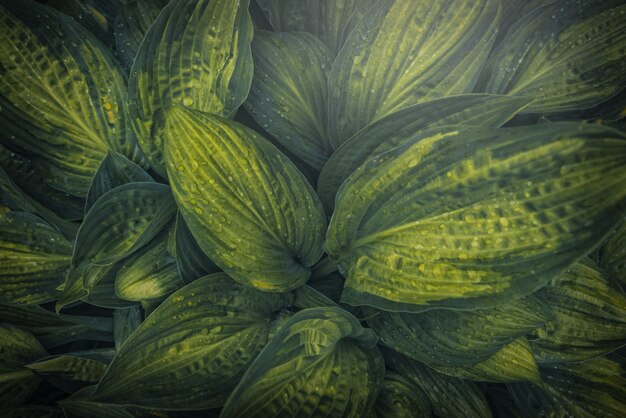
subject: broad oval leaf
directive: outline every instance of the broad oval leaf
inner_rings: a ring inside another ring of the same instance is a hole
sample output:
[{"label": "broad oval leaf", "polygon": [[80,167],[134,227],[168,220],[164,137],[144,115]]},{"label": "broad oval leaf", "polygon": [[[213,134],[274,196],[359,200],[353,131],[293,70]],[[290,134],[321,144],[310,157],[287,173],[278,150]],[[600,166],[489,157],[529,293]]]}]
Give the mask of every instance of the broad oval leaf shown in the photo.
[{"label": "broad oval leaf", "polygon": [[60,379],[74,381],[87,382],[93,384],[98,382],[104,374],[109,363],[101,356],[91,356],[89,352],[82,353],[77,352],[41,358],[34,362],[27,364],[26,367],[41,377],[52,379]]},{"label": "broad oval leaf", "polygon": [[71,18],[51,8],[29,0],[19,2],[4,0],[0,4],[0,18],[3,29],[0,36],[0,59],[3,75],[0,79],[0,119],[8,144],[28,155],[36,156],[49,174],[40,179],[56,189],[81,198],[86,197],[91,179],[108,148],[131,156],[135,145],[126,135],[127,121],[125,110],[125,82],[107,49],[92,35]]},{"label": "broad oval leaf", "polygon": [[167,296],[184,285],[183,281],[178,270],[175,259],[168,254],[166,236],[157,236],[151,243],[122,261],[115,280],[116,294],[121,299],[133,301],[140,301],[148,299],[158,299]]},{"label": "broad oval leaf", "polygon": [[126,309],[115,309],[113,313],[113,329],[115,345],[115,348],[118,352],[122,345],[139,326],[143,321],[143,314],[141,308],[138,306],[134,306]]},{"label": "broad oval leaf", "polygon": [[620,132],[604,127],[567,123],[554,123],[503,129],[447,127],[424,131],[392,150],[371,158],[346,180],[339,192],[336,209],[329,226],[325,247],[330,256],[339,261],[339,269],[347,278],[341,301],[354,305],[368,305],[387,310],[421,311],[433,307],[466,308],[472,309],[490,307],[534,292],[600,243],[621,217],[626,204],[626,141]]},{"label": "broad oval leaf", "polygon": [[100,39],[108,48],[114,47],[114,30],[113,23],[117,9],[128,0],[111,0],[107,1],[91,0],[49,0],[47,4],[72,17],[77,22]]},{"label": "broad oval leaf", "polygon": [[617,357],[600,357],[580,363],[553,363],[540,368],[544,382],[540,387],[531,385],[527,383],[515,383],[507,385],[515,401],[525,417],[532,418],[539,416],[572,416],[584,418],[594,418],[598,417],[617,418],[622,417],[626,406],[626,395],[624,391],[626,384],[626,371],[623,358]]},{"label": "broad oval leaf", "polygon": [[175,253],[178,269],[183,280],[187,283],[209,274],[218,272],[219,268],[203,253],[179,212],[176,217],[175,234]]},{"label": "broad oval leaf", "polygon": [[41,380],[31,371],[23,366],[32,361],[47,354],[45,350],[32,334],[16,327],[4,324],[0,324],[0,351],[2,355],[0,358],[0,404],[4,407],[19,405],[28,399],[37,388]]},{"label": "broad oval leaf", "polygon": [[513,98],[506,96],[479,94],[465,94],[426,101],[392,113],[362,129],[341,145],[332,155],[323,168],[318,179],[318,193],[325,207],[331,214],[337,193],[342,183],[362,164],[370,157],[388,150],[398,145],[419,131],[440,126],[451,125],[498,127],[504,124],[527,104],[529,100],[522,98]]},{"label": "broad oval leaf", "polygon": [[257,0],[258,3],[275,31],[286,32],[302,31],[311,33],[327,45],[334,57],[342,47],[348,35],[376,0]]},{"label": "broad oval leaf", "polygon": [[87,296],[87,290],[94,285],[108,273],[114,263],[145,245],[161,231],[173,218],[176,208],[168,186],[151,182],[131,183],[120,186],[104,194],[91,208],[80,227],[76,241],[70,269],[67,275],[64,292],[57,303],[57,310],[74,301]]},{"label": "broad oval leaf", "polygon": [[385,361],[387,366],[407,378],[427,395],[433,411],[436,416],[453,418],[457,417],[462,418],[474,417],[479,418],[488,418],[492,415],[486,400],[482,392],[474,382],[444,375],[416,361],[390,350],[384,350]]},{"label": "broad oval leaf", "polygon": [[478,73],[493,43],[500,18],[500,2],[496,0],[452,0],[444,2],[382,0],[373,6],[350,34],[332,67],[329,78],[329,132],[331,144],[336,148],[358,131],[374,121],[403,108],[425,101],[444,96],[472,92]]},{"label": "broad oval leaf", "polygon": [[617,280],[624,289],[626,289],[626,220],[624,220],[611,234],[608,239],[603,245],[600,251],[600,258],[599,262],[601,267],[611,275],[613,279]]},{"label": "broad oval leaf", "polygon": [[525,110],[529,112],[558,112],[585,109],[609,99],[620,91],[626,82],[626,8],[622,1],[588,0],[583,7],[571,0],[559,0],[533,11],[521,19],[512,27],[491,56],[485,70],[490,77],[486,92],[529,97],[534,99]]},{"label": "broad oval leaf", "polygon": [[590,260],[575,264],[563,274],[555,279],[547,286],[537,292],[537,296],[551,307],[555,317],[545,325],[534,332],[536,337],[532,342],[533,350],[539,362],[553,362],[582,361],[612,352],[626,343],[626,295],[610,286],[609,280]]},{"label": "broad oval leaf", "polygon": [[389,417],[402,418],[421,418],[433,416],[432,415],[429,399],[422,390],[405,377],[395,372],[386,371],[384,380],[381,387],[381,390],[368,416],[370,418],[385,418]]},{"label": "broad oval leaf", "polygon": [[85,215],[99,198],[107,192],[117,187],[128,183],[137,182],[150,182],[155,180],[142,168],[119,153],[109,151],[100,164],[91,182],[85,204]]},{"label": "broad oval leaf", "polygon": [[377,338],[371,330],[363,329],[356,318],[339,308],[326,307],[308,309],[298,312],[286,321],[250,366],[228,399],[219,417],[308,417],[327,416],[360,417],[368,410],[375,399],[384,375],[383,360],[375,346]]},{"label": "broad oval leaf", "polygon": [[326,227],[326,220],[320,203],[311,186],[291,162],[266,140],[247,127],[219,116],[203,114],[182,108],[174,108],[170,113],[166,127],[168,172],[173,192],[181,214],[201,249],[223,270],[240,283],[268,291],[287,291],[302,285],[310,276],[310,268],[322,255],[323,232]]},{"label": "broad oval leaf", "polygon": [[252,50],[254,61],[254,76],[250,92],[244,104],[246,109],[254,119],[282,145],[312,167],[319,170],[333,151],[328,140],[326,123],[328,74],[331,64],[328,50],[323,43],[308,33],[279,33],[264,31],[256,31],[252,43]]},{"label": "broad oval leaf", "polygon": [[123,344],[100,383],[90,401],[142,406],[157,409],[181,409],[192,410],[219,407],[239,380],[245,369],[266,343],[274,316],[291,303],[291,294],[264,293],[239,285],[221,272],[197,280],[174,293],[159,306],[135,331]]},{"label": "broad oval leaf", "polygon": [[249,0],[172,0],[163,9],[147,32],[135,59],[129,80],[128,105],[132,125],[144,154],[156,171],[164,176],[166,170],[163,155],[164,145],[162,131],[169,108],[176,104],[201,111],[231,117],[246,98],[252,81],[253,66],[250,45],[253,34],[253,29],[248,10]]},{"label": "broad oval leaf", "polygon": [[463,310],[434,309],[417,314],[379,311],[368,309],[364,310],[368,325],[379,335],[382,343],[396,351],[439,370],[443,368],[469,366],[488,359],[506,345],[545,324],[550,319],[550,312],[547,306],[534,297],[528,297],[489,309]]},{"label": "broad oval leaf", "polygon": [[70,265],[72,249],[72,244],[51,226],[40,218],[29,213],[21,212],[7,212],[0,214],[0,303],[28,303],[32,304],[44,302],[55,299],[59,293],[56,288],[63,283],[64,278]]}]

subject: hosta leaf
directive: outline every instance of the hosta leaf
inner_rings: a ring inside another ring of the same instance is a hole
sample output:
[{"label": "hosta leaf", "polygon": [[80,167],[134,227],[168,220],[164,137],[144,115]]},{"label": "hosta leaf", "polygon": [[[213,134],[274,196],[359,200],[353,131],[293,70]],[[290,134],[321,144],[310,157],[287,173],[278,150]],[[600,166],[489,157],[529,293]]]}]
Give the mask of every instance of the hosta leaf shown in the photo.
[{"label": "hosta leaf", "polygon": [[184,285],[175,261],[169,254],[166,247],[167,243],[164,236],[158,236],[148,245],[122,261],[122,265],[116,276],[116,295],[123,300],[139,301],[147,299],[157,299],[168,295]]},{"label": "hosta leaf", "polygon": [[257,122],[281,144],[314,168],[320,170],[332,151],[326,132],[327,96],[328,73],[331,63],[327,47],[312,35],[305,33],[280,33],[264,31],[256,31],[252,44],[252,50],[254,61],[254,76],[251,89],[244,106]]},{"label": "hosta leaf", "polygon": [[28,405],[9,408],[0,408],[0,415],[6,418],[65,418],[65,416],[60,408],[51,406]]},{"label": "hosta leaf", "polygon": [[163,175],[165,171],[162,130],[167,112],[175,103],[201,111],[231,117],[247,96],[252,79],[253,67],[250,45],[253,33],[252,24],[247,9],[250,0],[172,0],[161,12],[146,34],[134,62],[129,83],[129,113],[141,147],[154,169]]},{"label": "hosta leaf", "polygon": [[[88,290],[89,294],[81,298],[81,300],[96,306],[112,309],[122,309],[139,305],[138,302],[124,300],[117,297],[115,293],[115,281],[117,272],[121,267],[121,263],[117,263],[112,267],[107,266],[102,268],[105,272],[102,278]],[[78,288],[81,282],[77,282],[76,285]]]},{"label": "hosta leaf", "polygon": [[376,0],[258,0],[259,5],[266,15],[272,26],[277,32],[287,32],[302,31],[312,33],[327,45],[334,56],[338,53],[349,33]]},{"label": "hosta leaf", "polygon": [[329,131],[331,143],[335,148],[367,125],[397,110],[425,101],[444,96],[471,92],[482,64],[491,47],[498,25],[500,12],[499,0],[457,0],[442,2],[382,0],[376,3],[350,34],[343,49],[339,53],[330,73],[329,84]]},{"label": "hosta leaf", "polygon": [[114,333],[115,347],[118,352],[122,345],[128,338],[139,326],[143,320],[143,315],[140,306],[134,306],[126,309],[115,309],[113,313],[114,327]]},{"label": "hosta leaf", "polygon": [[72,315],[58,315],[38,305],[8,305],[0,304],[0,317],[4,323],[8,323],[36,336],[43,346],[50,349],[72,342],[80,340],[88,340],[109,342],[113,341],[113,325],[110,318]]},{"label": "hosta leaf", "polygon": [[602,417],[613,418],[622,417],[626,406],[626,394],[623,389],[626,385],[626,370],[622,359],[616,358],[599,357],[582,363],[561,364],[555,363],[541,367],[541,373],[544,379],[544,383],[541,388],[525,383],[516,383],[507,385],[524,417],[551,416],[572,416],[584,418],[591,418]]},{"label": "hosta leaf", "polygon": [[400,374],[387,371],[379,394],[368,416],[371,418],[385,418],[389,417],[404,418],[417,418],[430,417],[432,414],[429,400],[422,390]]},{"label": "hosta leaf", "polygon": [[464,311],[458,310],[435,309],[417,314],[377,311],[370,309],[364,309],[368,324],[379,336],[383,344],[394,350],[439,370],[448,367],[469,366],[488,359],[503,347],[518,338],[543,325],[548,321],[550,313],[547,307],[534,297],[528,297],[489,309],[471,310]]},{"label": "hosta leaf", "polygon": [[436,416],[445,417],[475,417],[479,418],[491,417],[491,412],[484,396],[476,384],[471,381],[452,377],[439,373],[420,363],[390,350],[385,350],[384,353],[386,365],[392,370],[397,372],[407,378],[427,395],[433,411]]},{"label": "hosta leaf", "polygon": [[108,47],[114,46],[114,29],[113,22],[118,9],[127,0],[111,0],[107,1],[91,0],[51,0],[47,3],[53,7],[72,17],[79,23],[95,35]]},{"label": "hosta leaf", "polygon": [[602,247],[600,253],[600,265],[605,270],[626,289],[626,220],[624,220],[616,230],[614,230]]},{"label": "hosta leaf", "polygon": [[312,188],[295,166],[270,143],[248,128],[230,120],[181,108],[174,108],[169,115],[166,129],[168,173],[180,212],[201,249],[223,270],[240,283],[270,291],[287,291],[302,285],[310,276],[310,268],[322,255],[322,243],[326,222],[322,207]]},{"label": "hosta leaf", "polygon": [[93,177],[85,204],[85,215],[99,198],[107,192],[117,187],[128,183],[137,182],[149,182],[153,181],[152,177],[139,166],[122,155],[115,152],[109,151],[100,164],[97,171]]},{"label": "hosta leaf", "polygon": [[51,226],[40,218],[29,213],[23,212],[6,212],[0,214],[0,303],[39,303],[55,299],[59,293],[56,289],[63,281],[70,264],[72,249],[72,244]]},{"label": "hosta leaf", "polygon": [[187,283],[211,273],[219,272],[219,268],[203,253],[179,212],[176,219],[175,231],[176,247],[176,260],[179,272],[183,280]]},{"label": "hosta leaf", "polygon": [[125,342],[102,379],[93,397],[92,401],[141,406],[159,409],[205,409],[220,406],[239,379],[247,366],[265,344],[274,315],[290,303],[290,294],[262,293],[239,285],[221,272],[195,281],[176,292],[161,304],[135,331]]},{"label": "hosta leaf", "polygon": [[93,383],[97,383],[104,374],[108,364],[98,359],[93,359],[78,353],[69,353],[40,359],[25,366],[39,376],[44,377]]},{"label": "hosta leaf", "polygon": [[556,112],[589,108],[610,98],[622,89],[626,80],[626,6],[620,1],[591,0],[582,6],[571,0],[561,0],[535,10],[518,21],[509,31],[490,58],[486,71],[490,78],[486,88],[487,92],[529,97],[534,99],[525,111],[532,112]]},{"label": "hosta leaf", "polygon": [[155,183],[130,183],[118,187],[106,193],[92,206],[78,232],[70,270],[66,279],[64,292],[57,304],[57,310],[87,295],[87,290],[105,276],[111,265],[146,244],[160,232],[171,220],[175,213],[176,208],[168,186]]},{"label": "hosta leaf", "polygon": [[136,146],[126,138],[125,83],[112,58],[103,45],[71,18],[51,8],[29,0],[19,2],[4,0],[0,4],[0,16],[2,27],[0,38],[0,59],[3,75],[0,79],[0,119],[9,146],[36,158],[48,174],[40,179],[56,189],[80,197],[85,198],[92,177],[108,148],[129,155]]},{"label": "hosta leaf", "polygon": [[141,43],[149,27],[156,19],[159,13],[170,0],[133,0],[125,3],[116,15],[114,28],[116,51],[117,55],[129,74]]},{"label": "hosta leaf", "polygon": [[421,311],[433,307],[470,308],[489,307],[524,296],[543,286],[600,243],[620,218],[626,204],[626,142],[620,132],[604,127],[566,123],[554,123],[505,129],[446,127],[424,131],[397,147],[368,160],[341,186],[325,244],[328,254],[339,261],[339,269],[347,278],[342,301],[354,305],[368,305],[387,310]]},{"label": "hosta leaf", "polygon": [[0,351],[2,355],[0,358],[0,404],[5,407],[19,405],[28,399],[39,385],[40,379],[31,371],[23,366],[31,361],[47,354],[45,350],[32,334],[15,327],[3,324],[0,324]]},{"label": "hosta leaf", "polygon": [[390,114],[359,131],[339,147],[327,162],[320,174],[318,181],[318,193],[323,204],[331,213],[334,206],[336,194],[343,182],[362,164],[370,157],[388,150],[398,145],[423,129],[448,125],[483,126],[498,127],[506,122],[527,104],[528,100],[504,96],[480,94],[467,94],[436,99],[414,105]]},{"label": "hosta leaf", "polygon": [[570,269],[538,292],[537,296],[550,306],[555,317],[543,327],[535,331],[537,338],[532,343],[533,349],[539,361],[546,362],[581,361],[602,355],[615,350],[626,343],[626,295],[610,286],[609,279],[602,274],[592,262],[574,264]]},{"label": "hosta leaf", "polygon": [[370,330],[363,329],[356,318],[338,308],[326,307],[307,309],[296,313],[282,326],[250,366],[228,400],[221,413],[221,418],[238,417],[302,417],[325,416],[360,417],[369,409],[376,396],[384,374],[382,357],[375,346],[377,338]]},{"label": "hosta leaf", "polygon": [[535,383],[540,383],[541,379],[538,367],[530,345],[525,337],[521,337],[503,347],[487,359],[469,366],[453,367],[444,367],[438,368],[439,371],[452,376],[459,377],[476,381],[499,382],[504,382],[527,381]]}]

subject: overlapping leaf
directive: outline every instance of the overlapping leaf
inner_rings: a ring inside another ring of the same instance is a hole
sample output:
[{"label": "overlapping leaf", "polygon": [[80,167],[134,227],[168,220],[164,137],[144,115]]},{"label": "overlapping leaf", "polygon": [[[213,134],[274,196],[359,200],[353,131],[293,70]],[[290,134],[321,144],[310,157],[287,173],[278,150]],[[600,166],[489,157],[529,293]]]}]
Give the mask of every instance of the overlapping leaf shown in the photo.
[{"label": "overlapping leaf", "polygon": [[430,401],[423,391],[409,380],[397,373],[387,371],[379,394],[372,408],[368,417],[373,418],[385,418],[389,417],[406,418],[419,418],[432,416],[431,412]]},{"label": "overlapping leaf", "polygon": [[0,17],[3,28],[0,37],[0,61],[3,75],[0,79],[0,119],[8,145],[34,158],[43,166],[46,173],[40,180],[51,187],[78,197],[85,197],[92,177],[108,148],[131,156],[135,145],[126,135],[125,90],[124,81],[109,52],[87,31],[72,19],[51,8],[29,0],[18,2],[3,0],[0,7]]},{"label": "overlapping leaf", "polygon": [[524,416],[529,418],[539,416],[574,416],[584,418],[593,418],[600,417],[615,418],[623,416],[626,405],[626,394],[624,390],[626,383],[626,374],[623,359],[615,358],[599,357],[582,363],[555,363],[541,367],[541,373],[544,378],[544,383],[540,388],[526,383],[518,383],[507,385]]},{"label": "overlapping leaf", "polygon": [[293,289],[304,283],[310,275],[310,268],[322,255],[322,243],[326,222],[320,202],[309,184],[291,162],[266,140],[248,128],[226,119],[181,108],[174,108],[169,116],[166,131],[167,138],[166,155],[168,163],[168,173],[180,212],[199,246],[219,267],[240,283],[270,291],[285,291]]},{"label": "overlapping leaf", "polygon": [[339,52],[349,34],[367,11],[376,2],[374,0],[258,0],[259,5],[266,15],[272,26],[277,32],[287,32],[302,31],[311,33],[325,43],[334,56]]},{"label": "overlapping leaf", "polygon": [[331,143],[335,149],[354,134],[369,124],[393,112],[418,103],[444,96],[471,92],[482,64],[490,50],[498,26],[500,13],[499,1],[457,0],[442,2],[384,0],[376,2],[350,34],[332,67],[329,80],[329,132]]},{"label": "overlapping leaf", "polygon": [[331,64],[327,47],[312,35],[305,33],[278,33],[256,30],[252,44],[252,50],[254,61],[254,76],[251,89],[244,106],[259,124],[285,147],[313,167],[319,170],[333,151],[328,140],[326,123],[328,74]]},{"label": "overlapping leaf", "polygon": [[55,299],[59,293],[56,288],[63,283],[65,276],[70,265],[72,246],[62,235],[47,223],[37,216],[24,212],[6,212],[0,214],[0,303],[39,303]]},{"label": "overlapping leaf", "polygon": [[626,221],[623,221],[619,227],[614,231],[612,233],[601,249],[600,254],[600,266],[612,276],[612,278],[618,281],[625,290],[626,288]]},{"label": "overlapping leaf", "polygon": [[476,384],[467,380],[452,377],[439,373],[420,363],[390,350],[385,350],[384,353],[386,365],[391,369],[406,377],[428,396],[433,411],[436,416],[465,418],[470,417],[482,418],[491,417],[491,412],[483,394]]},{"label": "overlapping leaf", "polygon": [[160,409],[206,409],[220,406],[238,381],[250,362],[265,344],[275,315],[290,303],[290,294],[262,293],[239,285],[221,272],[195,281],[176,292],[160,305],[136,330],[125,342],[98,386],[91,400],[98,402],[143,406]]},{"label": "overlapping leaf", "polygon": [[128,338],[139,326],[143,320],[143,314],[139,305],[124,309],[114,309],[113,316],[115,349],[119,351],[119,350],[122,345]]},{"label": "overlapping leaf", "polygon": [[533,341],[533,350],[540,361],[547,362],[580,361],[596,357],[615,350],[626,343],[626,295],[610,286],[608,278],[604,276],[592,262],[588,261],[584,263],[578,263],[537,293],[538,297],[550,306],[555,318],[534,333],[538,338]]},{"label": "overlapping leaf", "polygon": [[327,416],[360,417],[368,410],[375,399],[384,375],[382,357],[375,346],[377,338],[371,331],[361,328],[358,320],[339,308],[328,307],[308,309],[298,312],[282,326],[250,366],[230,396],[220,416],[224,418],[235,417],[300,417]]},{"label": "overlapping leaf", "polygon": [[146,244],[160,232],[173,218],[176,208],[168,186],[159,183],[129,183],[116,188],[104,194],[91,208],[80,227],[75,246],[70,269],[67,275],[64,292],[57,304],[57,309],[88,295],[87,289],[93,286],[107,274],[113,264]]},{"label": "overlapping leaf", "polygon": [[529,297],[489,309],[461,311],[457,310],[435,309],[417,314],[377,311],[370,309],[365,310],[368,324],[380,337],[383,344],[403,354],[437,369],[468,366],[487,360],[506,345],[545,324],[550,319],[550,310],[535,297]]},{"label": "overlapping leaf", "polygon": [[179,213],[176,219],[175,234],[176,262],[180,273],[183,280],[187,283],[211,273],[219,272],[219,268],[204,254],[193,237],[183,218]]},{"label": "overlapping leaf", "polygon": [[421,130],[448,125],[498,127],[506,122],[527,104],[527,99],[513,98],[505,96],[478,94],[467,94],[431,100],[394,112],[359,131],[336,150],[321,171],[318,181],[318,193],[325,207],[331,212],[334,207],[336,194],[343,182],[362,164],[371,156],[387,151],[403,142]]},{"label": "overlapping leaf", "polygon": [[509,31],[490,58],[486,71],[490,78],[486,88],[487,92],[528,97],[534,99],[526,110],[530,112],[555,112],[586,109],[607,100],[620,91],[626,81],[626,6],[620,1],[593,0],[585,2],[584,7],[571,0],[560,0],[534,10],[518,21]]},{"label": "overlapping leaf", "polygon": [[161,12],[146,34],[134,62],[129,83],[129,111],[132,123],[142,149],[155,170],[165,175],[162,130],[168,110],[176,104],[223,116],[232,116],[248,94],[252,78],[253,68],[250,44],[253,34],[252,24],[247,9],[250,0],[172,0]]},{"label": "overlapping leaf", "polygon": [[619,220],[626,203],[626,164],[626,142],[620,133],[608,128],[566,123],[549,124],[507,129],[491,129],[448,127],[425,131],[393,149],[368,160],[345,182],[339,192],[335,212],[329,226],[325,248],[339,263],[340,270],[347,278],[342,301],[355,305],[368,305],[388,310],[420,311],[432,307],[478,308],[491,306],[524,296],[540,288],[599,243]]}]

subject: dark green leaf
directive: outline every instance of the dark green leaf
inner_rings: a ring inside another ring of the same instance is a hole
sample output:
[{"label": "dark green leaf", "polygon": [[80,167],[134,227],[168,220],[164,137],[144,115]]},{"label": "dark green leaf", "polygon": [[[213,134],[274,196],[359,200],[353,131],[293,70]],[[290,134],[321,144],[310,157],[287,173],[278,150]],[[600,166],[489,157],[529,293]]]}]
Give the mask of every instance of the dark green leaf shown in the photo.
[{"label": "dark green leaf", "polygon": [[139,305],[124,309],[115,309],[113,313],[115,349],[119,351],[122,345],[128,338],[139,326],[143,320],[143,314]]},{"label": "dark green leaf", "polygon": [[397,373],[387,371],[379,394],[369,414],[369,418],[386,418],[390,417],[399,418],[422,418],[432,416],[430,402],[428,398],[420,388],[415,385],[408,379]]},{"label": "dark green leaf", "polygon": [[176,244],[176,260],[179,271],[183,280],[187,283],[211,273],[219,272],[219,268],[203,253],[179,212],[176,219],[176,230],[175,234]]}]

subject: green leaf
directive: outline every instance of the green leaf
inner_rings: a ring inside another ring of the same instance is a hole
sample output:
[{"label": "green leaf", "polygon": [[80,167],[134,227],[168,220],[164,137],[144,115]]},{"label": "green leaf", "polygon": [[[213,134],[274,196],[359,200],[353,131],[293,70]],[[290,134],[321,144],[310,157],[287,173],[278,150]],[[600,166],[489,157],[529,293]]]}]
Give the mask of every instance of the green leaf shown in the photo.
[{"label": "green leaf", "polygon": [[368,416],[370,418],[385,418],[389,417],[402,418],[420,418],[432,416],[430,401],[423,391],[409,380],[403,376],[397,373],[387,371],[379,394]]},{"label": "green leaf", "polygon": [[[80,299],[92,305],[111,309],[123,309],[139,305],[138,302],[124,300],[117,297],[115,293],[115,281],[117,272],[121,267],[121,263],[117,263],[111,267],[106,267],[102,269],[106,271],[103,277],[88,290],[88,294]],[[79,286],[81,282],[77,282],[76,285]]]},{"label": "green leaf", "polygon": [[305,1],[293,0],[257,0],[274,29],[279,32],[308,32],[314,35],[327,45],[334,57],[343,45],[346,37],[371,6],[375,3],[375,0],[309,0]]},{"label": "green leaf", "polygon": [[76,241],[70,270],[67,275],[64,292],[57,304],[57,310],[87,295],[87,290],[104,277],[114,263],[145,245],[153,238],[171,221],[176,209],[168,186],[159,183],[131,183],[120,186],[104,194],[91,208],[80,227]]},{"label": "green leaf", "polygon": [[605,127],[567,123],[554,123],[505,129],[446,127],[423,131],[390,151],[371,158],[346,180],[339,192],[336,209],[329,226],[325,248],[347,278],[341,302],[353,305],[367,305],[387,310],[420,311],[434,307],[464,308],[473,309],[494,306],[534,292],[599,244],[620,218],[626,206],[626,142],[619,132]]},{"label": "green leaf", "polygon": [[404,376],[425,393],[430,401],[434,415],[441,417],[460,418],[475,417],[479,418],[491,417],[491,412],[483,394],[475,383],[467,380],[452,377],[439,373],[432,369],[398,353],[388,350],[384,350],[385,362],[390,369]]},{"label": "green leaf", "polygon": [[619,1],[591,0],[582,7],[562,0],[536,9],[518,21],[509,31],[490,58],[485,71],[489,81],[486,87],[486,92],[528,97],[534,99],[525,111],[532,112],[557,112],[586,109],[609,99],[622,89],[626,80],[626,39],[623,35],[626,30],[626,5]]},{"label": "green leaf", "polygon": [[614,279],[618,281],[623,288],[626,289],[626,220],[623,220],[618,228],[613,231],[606,242],[603,245],[600,251],[600,266],[611,275]]},{"label": "green leaf", "polygon": [[580,363],[554,363],[540,368],[544,383],[541,388],[525,383],[516,383],[507,385],[517,404],[525,417],[549,416],[573,416],[583,418],[593,418],[600,417],[615,418],[622,417],[626,406],[626,395],[624,391],[626,384],[626,373],[623,359],[614,357],[600,357]]},{"label": "green leaf", "polygon": [[25,405],[23,406],[18,406],[10,408],[0,408],[0,415],[6,418],[66,418],[60,408],[51,406],[29,405]]},{"label": "green leaf", "polygon": [[336,148],[361,129],[373,122],[396,111],[418,103],[440,97],[472,92],[479,70],[491,48],[499,22],[500,10],[499,1],[453,0],[444,2],[404,1],[382,0],[373,6],[350,34],[332,67],[329,78],[329,132],[331,144]]},{"label": "green leaf", "polygon": [[116,294],[119,298],[126,300],[137,301],[148,299],[157,299],[167,296],[185,284],[180,276],[175,259],[170,256],[167,250],[167,234],[160,234],[150,243],[121,262],[121,268],[117,273],[115,282]]},{"label": "green leaf", "polygon": [[115,349],[119,351],[122,345],[139,326],[143,321],[143,315],[140,306],[134,306],[126,309],[114,309],[113,316]]},{"label": "green leaf", "polygon": [[114,29],[113,22],[118,8],[128,0],[111,0],[107,1],[91,0],[51,0],[47,3],[53,7],[72,17],[90,32],[96,36],[110,49],[114,44]]},{"label": "green leaf", "polygon": [[323,167],[318,180],[318,193],[325,207],[332,213],[337,192],[342,184],[361,164],[374,155],[387,151],[405,141],[421,130],[448,125],[499,127],[510,119],[528,103],[527,99],[504,96],[480,94],[465,94],[426,101],[392,113],[362,129],[341,145]]},{"label": "green leaf", "polygon": [[577,263],[538,292],[537,296],[550,306],[555,318],[534,333],[537,338],[532,341],[533,350],[539,362],[582,361],[614,351],[626,343],[626,295],[610,286],[609,279],[599,271],[596,265],[588,260],[584,263]]},{"label": "green leaf", "polygon": [[187,283],[209,274],[218,272],[219,268],[203,253],[179,212],[176,218],[175,232],[176,248],[176,260],[179,272],[183,280]]},{"label": "green leaf", "polygon": [[97,383],[104,374],[107,368],[108,363],[98,360],[90,358],[79,353],[69,353],[67,354],[52,356],[40,359],[25,366],[39,376],[57,378],[84,382]]},{"label": "green leaf", "polygon": [[2,355],[0,358],[0,404],[5,407],[19,405],[26,401],[38,387],[40,380],[33,372],[23,366],[29,362],[40,357],[47,355],[45,350],[32,334],[15,327],[3,324],[0,324],[0,351]]},{"label": "green leaf", "polygon": [[23,212],[6,212],[0,214],[0,303],[39,303],[55,299],[59,293],[56,289],[62,283],[70,264],[72,249],[72,244],[66,240],[63,236],[47,223],[37,216]]},{"label": "green leaf", "polygon": [[529,343],[525,337],[521,337],[503,347],[487,359],[469,366],[456,367],[452,366],[438,368],[439,371],[452,376],[468,379],[475,381],[490,382],[504,382],[527,381],[537,384],[541,382],[541,379],[538,366]]},{"label": "green leaf", "polygon": [[326,117],[327,113],[327,95],[328,73],[332,64],[328,49],[320,40],[307,33],[280,33],[264,31],[256,31],[252,43],[252,50],[254,61],[254,76],[251,89],[244,106],[253,118],[282,145],[316,170],[320,170],[332,152],[327,135]]},{"label": "green leaf", "polygon": [[51,8],[29,0],[19,1],[1,0],[0,19],[4,29],[0,35],[0,58],[3,76],[0,80],[0,107],[0,119],[8,146],[36,158],[48,174],[39,180],[60,191],[82,198],[86,197],[91,179],[108,148],[130,156],[136,145],[126,136],[125,83],[110,54],[102,44],[71,18]]},{"label": "green leaf", "polygon": [[128,183],[137,182],[149,182],[154,181],[150,175],[139,166],[122,155],[115,152],[109,151],[100,164],[97,171],[93,177],[85,204],[85,215],[99,198],[107,192],[117,187]]},{"label": "green leaf", "polygon": [[115,38],[116,52],[119,59],[129,74],[141,43],[149,27],[156,19],[159,13],[170,0],[133,0],[124,4],[115,17]]},{"label": "green leaf", "polygon": [[546,323],[550,317],[549,309],[534,296],[518,300],[489,309],[463,310],[434,309],[417,314],[379,311],[372,309],[364,309],[368,324],[379,336],[383,344],[394,350],[441,371],[443,368],[469,366],[488,359],[508,344]]},{"label": "green leaf", "polygon": [[206,409],[221,406],[249,363],[265,345],[274,315],[290,303],[290,294],[262,293],[239,285],[222,273],[217,273],[197,280],[171,295],[146,319],[124,343],[98,386],[91,401],[128,405],[143,406],[156,409],[183,409],[187,410]]},{"label": "green leaf", "polygon": [[288,291],[302,285],[310,276],[310,268],[322,255],[323,232],[327,226],[322,207],[311,186],[291,162],[266,140],[250,129],[230,120],[177,107],[170,112],[166,128],[168,172],[174,196],[186,223],[203,252],[223,270],[240,283],[268,291]]},{"label": "green leaf", "polygon": [[129,82],[129,111],[134,130],[144,153],[154,169],[161,175],[165,174],[162,130],[168,110],[176,104],[227,117],[232,116],[245,99],[249,91],[253,73],[253,65],[250,47],[253,29],[248,10],[249,0],[171,0],[148,30],[135,58]]},{"label": "green leaf", "polygon": [[307,309],[294,314],[278,331],[248,369],[230,396],[221,413],[221,418],[238,417],[298,417],[327,416],[360,417],[368,410],[376,398],[384,373],[382,357],[375,346],[377,338],[371,330],[363,329],[356,318],[338,308],[327,307]]}]

